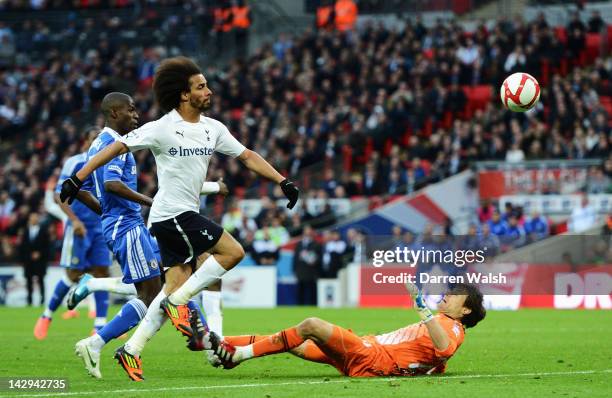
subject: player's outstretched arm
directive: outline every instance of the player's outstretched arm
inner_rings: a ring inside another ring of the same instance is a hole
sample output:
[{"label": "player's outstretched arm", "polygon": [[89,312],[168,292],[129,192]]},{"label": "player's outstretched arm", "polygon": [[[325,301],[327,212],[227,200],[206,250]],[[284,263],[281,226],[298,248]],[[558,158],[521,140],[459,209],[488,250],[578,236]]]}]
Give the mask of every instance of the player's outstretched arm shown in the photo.
[{"label": "player's outstretched arm", "polygon": [[128,147],[124,144],[118,141],[116,141],[105,148],[93,157],[75,174],[65,180],[62,184],[60,196],[61,202],[66,202],[66,199],[70,205],[74,200],[83,184],[83,182],[94,170],[111,161],[115,157],[128,152]]},{"label": "player's outstretched arm", "polygon": [[100,215],[102,214],[102,209],[99,201],[94,196],[91,192],[84,190],[80,190],[77,195],[76,199],[80,201],[97,214]]},{"label": "player's outstretched arm", "polygon": [[116,180],[104,181],[104,187],[106,191],[114,194],[120,197],[139,204],[144,206],[151,207],[153,202],[153,199],[149,197],[131,189],[127,185],[120,181]]},{"label": "player's outstretched arm", "polygon": [[450,340],[444,329],[433,315],[431,311],[426,304],[422,293],[414,283],[407,282],[406,287],[414,302],[416,308],[420,317],[427,328],[435,348],[440,351],[446,350],[450,344]]},{"label": "player's outstretched arm", "polygon": [[299,196],[299,190],[292,182],[285,178],[273,167],[257,153],[246,148],[238,158],[246,167],[260,175],[280,185],[285,195],[289,200],[287,207],[291,210],[295,205]]}]

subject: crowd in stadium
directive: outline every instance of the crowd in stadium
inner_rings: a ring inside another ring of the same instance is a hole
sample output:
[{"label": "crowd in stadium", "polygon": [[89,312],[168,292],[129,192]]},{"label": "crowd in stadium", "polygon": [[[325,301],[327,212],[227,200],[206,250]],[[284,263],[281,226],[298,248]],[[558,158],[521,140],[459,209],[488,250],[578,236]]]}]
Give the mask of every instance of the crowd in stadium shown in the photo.
[{"label": "crowd in stadium", "polygon": [[[595,14],[586,24],[576,15],[561,35],[542,15],[534,21],[501,18],[489,27],[483,23],[471,35],[455,22],[440,22],[428,29],[417,17],[401,32],[375,24],[347,34],[330,29],[312,30],[296,36],[282,35],[274,43],[258,48],[249,59],[236,59],[224,68],[208,67],[205,72],[215,95],[210,115],[226,123],[241,142],[257,151],[280,170],[297,177],[307,197],[340,198],[410,193],[429,183],[457,173],[478,160],[576,159],[609,157],[610,137],[609,112],[599,99],[611,95],[612,58],[585,57],[586,33],[603,27]],[[204,38],[198,27],[205,13],[199,11],[173,15],[143,12],[139,18],[76,19],[60,26],[33,18],[23,23],[0,22],[0,131],[2,150],[10,153],[0,168],[0,228],[5,247],[23,226],[30,211],[40,211],[46,185],[53,182],[64,159],[80,151],[83,126],[102,123],[95,113],[102,95],[113,90],[131,93],[141,114],[141,123],[160,116],[150,86],[156,64],[167,55],[193,52]],[[506,75],[521,70],[547,82],[541,105],[529,115],[508,115],[496,102],[497,87]],[[279,196],[279,192],[258,183],[237,161],[213,157],[210,179],[223,177],[231,192],[238,197]],[[274,208],[269,217],[257,224],[261,236],[296,236],[318,215],[304,214],[289,216]],[[142,193],[153,195],[156,189],[154,159],[143,151],[136,153]],[[238,228],[243,240],[257,242],[251,219]],[[487,85],[489,94],[478,104],[470,96],[470,88]],[[152,28],[156,35],[137,35],[136,43],[120,32]],[[610,190],[610,168],[600,170],[603,191]],[[66,53],[61,45],[72,45],[78,50]],[[328,207],[325,220],[335,219]],[[109,29],[119,34],[104,35]]]}]

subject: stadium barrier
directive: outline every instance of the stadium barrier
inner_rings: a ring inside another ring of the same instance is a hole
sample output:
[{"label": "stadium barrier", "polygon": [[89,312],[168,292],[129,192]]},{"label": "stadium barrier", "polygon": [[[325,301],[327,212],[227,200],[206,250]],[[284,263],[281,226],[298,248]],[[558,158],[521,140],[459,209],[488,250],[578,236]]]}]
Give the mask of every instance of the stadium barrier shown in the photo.
[{"label": "stadium barrier", "polygon": [[[272,308],[277,306],[277,268],[272,266],[240,266],[235,268],[224,277],[222,296],[224,306],[230,308]],[[21,307],[27,305],[27,297],[26,282],[24,274],[24,267],[12,265],[0,267],[0,306]],[[49,300],[57,283],[65,275],[65,270],[58,266],[51,266],[47,270],[44,280],[47,301]],[[40,300],[40,293],[36,285],[33,292],[33,303],[37,304]],[[119,276],[113,269],[112,276]],[[112,294],[113,298],[122,296]],[[88,305],[85,300],[84,305]]]}]

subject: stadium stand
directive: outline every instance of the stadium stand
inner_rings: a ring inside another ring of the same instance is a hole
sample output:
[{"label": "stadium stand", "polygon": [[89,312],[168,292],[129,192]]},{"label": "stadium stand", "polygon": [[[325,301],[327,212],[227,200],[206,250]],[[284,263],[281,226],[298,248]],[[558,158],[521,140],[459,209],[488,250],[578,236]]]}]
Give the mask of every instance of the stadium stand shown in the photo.
[{"label": "stadium stand", "polygon": [[[389,197],[409,193],[464,170],[474,161],[494,160],[610,158],[612,102],[612,59],[606,56],[606,33],[594,32],[583,22],[574,18],[567,26],[549,26],[543,14],[531,21],[501,19],[479,24],[474,31],[467,31],[455,21],[439,21],[431,27],[409,20],[403,32],[370,23],[357,33],[310,31],[293,36],[281,35],[278,40],[255,50],[249,59],[236,59],[223,67],[210,65],[205,71],[216,96],[210,116],[223,120],[240,140],[297,180],[310,199],[368,197],[372,203],[381,203]],[[198,27],[210,16],[212,2],[164,1],[138,9],[128,0],[113,2],[81,2],[81,7],[104,13],[112,6],[133,12],[109,18],[75,18],[69,2],[46,2],[67,7],[62,15],[30,14],[25,22],[14,18],[25,2],[13,1],[2,3],[8,17],[0,17],[0,150],[7,155],[0,168],[0,233],[4,257],[11,257],[10,248],[30,211],[40,210],[45,190],[51,187],[64,160],[78,151],[83,126],[102,123],[95,111],[103,94],[114,90],[132,93],[144,122],[160,116],[149,88],[156,64],[167,55],[196,53],[209,34]],[[533,74],[545,86],[541,102],[536,110],[528,115],[508,114],[497,105],[497,88],[506,75],[519,70]],[[210,179],[223,178],[236,198],[281,197],[272,187],[257,181],[233,160],[213,158]],[[305,210],[297,221],[272,205],[255,219],[258,227],[282,224],[293,237],[316,218]],[[152,196],[157,188],[153,158],[142,151],[137,154],[141,191]],[[604,167],[600,190],[610,191],[610,169]],[[219,219],[226,206],[218,199],[210,210]],[[333,222],[335,212],[327,205],[323,214]],[[77,43],[75,52],[64,53],[66,43]],[[331,223],[314,221],[319,229]],[[249,234],[237,227],[237,236]]]}]

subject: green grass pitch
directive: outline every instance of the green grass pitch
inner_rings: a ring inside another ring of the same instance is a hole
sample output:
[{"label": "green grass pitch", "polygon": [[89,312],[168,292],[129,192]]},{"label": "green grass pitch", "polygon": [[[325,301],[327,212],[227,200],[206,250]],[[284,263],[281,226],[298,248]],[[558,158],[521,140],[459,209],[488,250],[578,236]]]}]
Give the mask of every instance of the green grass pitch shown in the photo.
[{"label": "green grass pitch", "polygon": [[[24,395],[30,396],[153,397],[201,396],[212,397],[392,397],[447,396],[482,397],[612,397],[612,345],[611,341],[612,313],[608,311],[523,310],[516,312],[490,312],[485,320],[475,328],[468,330],[464,344],[450,361],[446,375],[414,378],[381,379],[349,379],[338,374],[334,368],[304,361],[287,354],[272,356],[247,362],[230,371],[212,368],[204,360],[203,354],[186,350],[182,337],[169,324],[165,324],[161,331],[148,345],[143,354],[145,382],[131,383],[112,358],[113,350],[124,342],[112,341],[104,350],[101,358],[103,379],[99,380],[89,377],[73,352],[74,342],[90,333],[92,321],[83,314],[79,319],[63,320],[57,312],[46,341],[36,341],[32,334],[33,325],[41,309],[0,308],[0,377],[17,376],[63,377],[69,378],[69,391],[66,395],[55,392],[30,391],[17,394],[0,390],[0,397]],[[225,334],[270,333],[295,324],[308,316],[316,316],[352,329],[359,334],[387,332],[418,320],[412,310],[390,309],[325,309],[288,307],[268,310],[247,310],[225,309]],[[112,315],[119,309],[114,306]]]}]

